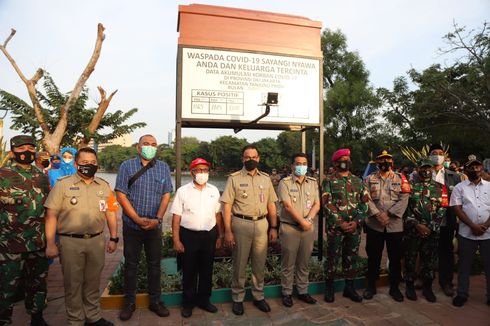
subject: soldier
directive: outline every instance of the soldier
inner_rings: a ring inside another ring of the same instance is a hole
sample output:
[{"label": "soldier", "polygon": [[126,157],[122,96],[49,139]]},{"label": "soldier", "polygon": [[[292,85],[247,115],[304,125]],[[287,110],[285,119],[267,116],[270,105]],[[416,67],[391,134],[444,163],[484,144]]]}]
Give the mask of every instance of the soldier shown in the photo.
[{"label": "soldier", "polygon": [[[65,302],[67,317],[69,325],[84,325],[109,326],[114,324],[101,317],[99,301],[100,297],[99,290],[101,273],[104,266],[105,256],[104,250],[105,240],[103,235],[104,225],[106,221],[111,236],[107,244],[107,252],[111,253],[115,251],[119,239],[117,235],[117,222],[115,212],[118,208],[117,203],[108,183],[104,180],[95,176],[97,169],[97,159],[96,152],[90,148],[81,148],[75,156],[76,174],[60,178],[50,193],[45,203],[46,211],[46,235],[47,243],[46,254],[50,259],[59,255],[64,278]],[[55,238],[56,228],[58,231],[60,248],[56,247]]]},{"label": "soldier", "polygon": [[289,307],[293,305],[292,297],[293,283],[294,279],[298,293],[298,299],[309,304],[313,304],[317,301],[308,294],[308,286],[309,264],[314,242],[315,235],[313,223],[316,216],[320,208],[318,189],[318,184],[315,178],[306,176],[308,160],[306,154],[302,153],[298,153],[293,156],[291,165],[292,175],[285,178],[280,181],[278,189],[279,199],[283,206],[280,217],[281,263],[282,302],[284,306]]},{"label": "soldier", "polygon": [[326,289],[324,298],[326,302],[334,302],[334,290],[333,283],[335,275],[335,271],[340,255],[342,258],[343,274],[345,278],[345,285],[343,295],[355,302],[362,302],[362,297],[355,291],[353,281],[356,275],[355,259],[357,259],[360,239],[361,222],[367,217],[369,195],[361,179],[351,174],[351,170],[350,149],[339,149],[331,156],[336,172],[327,176],[322,185],[322,202],[326,219],[327,245],[327,257],[325,264]]},{"label": "soldier", "polygon": [[14,297],[22,279],[25,286],[25,306],[27,311],[31,316],[31,325],[47,325],[43,318],[43,310],[46,305],[48,263],[44,250],[46,245],[43,204],[48,191],[48,180],[46,175],[31,163],[35,160],[36,146],[34,138],[26,135],[12,137],[10,141],[12,163],[8,166],[0,169],[0,325],[10,324],[13,310]]},{"label": "soldier", "polygon": [[252,295],[254,299],[253,303],[260,310],[264,312],[270,312],[270,307],[264,299],[264,271],[267,254],[268,239],[273,242],[277,239],[277,220],[275,203],[277,198],[268,175],[258,170],[257,166],[260,159],[257,148],[253,145],[246,145],[243,150],[242,155],[243,169],[230,175],[221,198],[223,205],[223,213],[225,232],[225,244],[233,249],[233,262],[232,293],[233,305],[232,310],[235,315],[240,315],[244,314],[243,303],[245,292],[244,288],[246,277],[245,269],[250,255],[252,267]]},{"label": "soldier", "polygon": [[406,215],[404,243],[405,251],[405,265],[406,297],[410,300],[417,300],[414,284],[417,276],[416,271],[416,263],[417,255],[420,255],[421,271],[421,276],[423,283],[423,296],[430,302],[435,302],[436,298],[432,290],[432,284],[434,277],[434,273],[437,267],[437,252],[441,222],[446,213],[446,207],[448,207],[448,200],[446,186],[431,179],[433,164],[431,160],[423,159],[418,162],[417,177],[412,184],[408,210]]},{"label": "soldier", "polygon": [[378,171],[369,175],[365,180],[365,184],[370,194],[368,217],[366,220],[366,231],[367,235],[366,244],[366,250],[368,257],[368,270],[367,275],[368,281],[368,285],[363,295],[365,299],[372,299],[374,294],[376,294],[376,281],[379,276],[379,269],[385,242],[387,249],[389,261],[389,273],[390,287],[389,294],[395,301],[399,302],[403,301],[403,296],[399,289],[399,284],[401,277],[401,268],[403,225],[402,217],[407,207],[410,191],[410,187],[408,181],[404,175],[393,172],[393,156],[386,150],[382,150],[376,158],[376,163],[378,167]]}]

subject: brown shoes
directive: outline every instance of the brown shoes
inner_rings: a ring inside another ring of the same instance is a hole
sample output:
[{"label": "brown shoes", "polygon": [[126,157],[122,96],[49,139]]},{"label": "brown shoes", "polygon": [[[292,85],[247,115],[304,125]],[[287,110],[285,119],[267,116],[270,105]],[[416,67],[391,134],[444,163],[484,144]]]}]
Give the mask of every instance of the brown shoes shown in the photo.
[{"label": "brown shoes", "polygon": [[157,302],[153,303],[150,303],[149,308],[150,311],[152,311],[160,317],[166,317],[170,315],[169,311],[162,302]]},{"label": "brown shoes", "polygon": [[125,302],[123,308],[120,313],[119,316],[120,320],[125,321],[129,320],[132,316],[132,315],[135,310],[135,305],[136,304],[132,303]]}]

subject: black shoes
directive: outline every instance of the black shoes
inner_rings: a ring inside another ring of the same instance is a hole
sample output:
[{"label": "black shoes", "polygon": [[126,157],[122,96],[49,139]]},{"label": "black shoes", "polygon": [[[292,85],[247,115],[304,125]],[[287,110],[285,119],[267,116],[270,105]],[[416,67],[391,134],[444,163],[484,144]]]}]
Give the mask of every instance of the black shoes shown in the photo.
[{"label": "black shoes", "polygon": [[291,295],[282,295],[282,304],[286,307],[291,307],[293,306],[293,302],[292,297]]},{"label": "black shoes", "polygon": [[119,319],[123,321],[125,321],[129,320],[132,316],[132,315],[135,310],[135,305],[136,304],[132,303],[125,302],[123,308],[120,313],[119,315]]},{"label": "black shoes", "polygon": [[300,294],[296,297],[300,300],[308,304],[316,304],[317,302],[317,300],[315,299],[307,293],[305,294]]},{"label": "black shoes", "polygon": [[404,300],[404,298],[398,287],[399,286],[392,286],[394,287],[390,287],[389,294],[396,302],[403,302]]},{"label": "black shoes", "polygon": [[432,303],[435,302],[436,302],[436,297],[432,289],[432,280],[427,280],[423,282],[423,289],[422,294],[426,299],[427,301]]},{"label": "black shoes", "polygon": [[162,302],[153,302],[155,303],[150,303],[149,308],[149,310],[153,312],[159,316],[160,317],[166,317],[170,315],[169,311]]},{"label": "black shoes", "polygon": [[271,311],[270,307],[264,299],[260,300],[254,300],[253,303],[257,308],[263,312],[269,312]]},{"label": "black shoes", "polygon": [[416,301],[417,299],[417,294],[416,294],[414,282],[406,282],[406,286],[405,295],[407,298],[408,299],[412,301]]},{"label": "black shoes", "polygon": [[182,307],[181,310],[181,316],[184,318],[188,318],[192,316],[192,314],[193,308],[191,307]]},{"label": "black shoes", "polygon": [[377,292],[376,288],[368,286],[364,292],[363,293],[363,298],[367,300],[371,300],[373,297]]},{"label": "black shoes", "polygon": [[233,302],[232,308],[232,312],[236,315],[243,315],[244,311],[243,304],[242,302]]},{"label": "black shoes", "polygon": [[217,307],[209,302],[208,300],[207,302],[199,304],[198,305],[199,308],[208,312],[213,313],[217,313],[218,311]]},{"label": "black shoes", "polygon": [[43,317],[43,313],[42,311],[40,312],[31,314],[31,319],[30,326],[49,326],[49,324],[47,324]]},{"label": "black shoes", "polygon": [[115,325],[111,322],[106,320],[107,319],[102,318],[97,321],[92,323],[86,322],[83,324],[86,326],[113,326]]},{"label": "black shoes", "polygon": [[[462,297],[458,295],[453,299],[452,304],[454,305],[452,306],[461,307],[466,303],[467,299],[467,298]],[[487,304],[490,304],[489,302],[490,300],[487,300]]]},{"label": "black shoes", "polygon": [[354,302],[362,302],[362,300],[363,298],[358,294],[354,288],[354,284],[353,280],[345,280],[345,285],[343,293],[343,296],[349,298]]},{"label": "black shoes", "polygon": [[334,302],[335,298],[334,296],[335,294],[333,283],[333,280],[326,280],[325,283],[325,288],[324,301],[330,303]]}]

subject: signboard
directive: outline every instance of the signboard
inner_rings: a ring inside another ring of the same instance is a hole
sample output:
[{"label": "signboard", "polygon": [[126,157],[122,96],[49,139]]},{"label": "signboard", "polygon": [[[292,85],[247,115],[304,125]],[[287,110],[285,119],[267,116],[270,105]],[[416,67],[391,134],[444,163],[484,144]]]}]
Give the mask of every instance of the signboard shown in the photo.
[{"label": "signboard", "polygon": [[320,124],[320,63],[319,59],[236,51],[182,47],[181,112],[183,121],[210,121],[224,125],[228,123],[246,123],[254,120],[265,112],[265,103],[269,92],[278,93],[278,105],[270,106],[271,112],[257,123],[306,126]]}]

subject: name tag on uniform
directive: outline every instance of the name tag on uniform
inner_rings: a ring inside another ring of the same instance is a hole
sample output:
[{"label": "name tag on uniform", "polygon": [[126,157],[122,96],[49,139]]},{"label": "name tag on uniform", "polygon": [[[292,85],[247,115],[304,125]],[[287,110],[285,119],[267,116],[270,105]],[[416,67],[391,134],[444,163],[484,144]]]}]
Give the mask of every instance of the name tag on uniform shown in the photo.
[{"label": "name tag on uniform", "polygon": [[239,184],[239,187],[248,187],[248,184],[246,183],[244,184]]},{"label": "name tag on uniform", "polygon": [[299,190],[297,189],[290,189],[290,192],[299,192]]},{"label": "name tag on uniform", "polygon": [[78,187],[70,187],[69,190],[80,190],[80,188]]},{"label": "name tag on uniform", "polygon": [[105,200],[99,200],[99,211],[104,212],[107,210],[107,204]]}]

